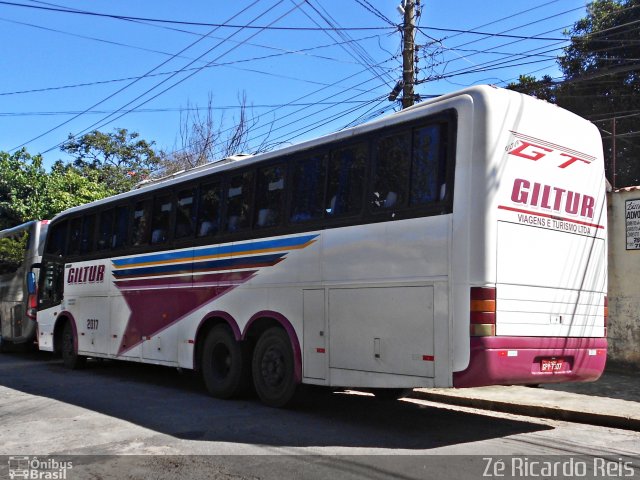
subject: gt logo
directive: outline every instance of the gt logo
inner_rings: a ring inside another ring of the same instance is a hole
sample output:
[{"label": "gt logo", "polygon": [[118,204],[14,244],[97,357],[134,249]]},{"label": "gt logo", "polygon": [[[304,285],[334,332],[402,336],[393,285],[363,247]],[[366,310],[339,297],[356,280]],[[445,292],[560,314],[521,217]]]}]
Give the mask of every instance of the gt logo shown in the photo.
[{"label": "gt logo", "polygon": [[564,169],[577,162],[581,162],[588,165],[594,161],[595,157],[558,145],[543,140],[528,136],[511,131],[518,139],[507,147],[507,153],[516,156],[530,160],[537,161],[545,157],[555,157],[558,162],[558,167]]}]

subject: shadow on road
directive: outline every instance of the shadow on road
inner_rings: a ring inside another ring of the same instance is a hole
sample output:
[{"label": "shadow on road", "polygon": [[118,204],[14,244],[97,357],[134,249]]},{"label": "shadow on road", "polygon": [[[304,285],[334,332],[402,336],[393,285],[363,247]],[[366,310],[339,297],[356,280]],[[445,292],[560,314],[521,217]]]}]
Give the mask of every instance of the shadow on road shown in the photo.
[{"label": "shadow on road", "polygon": [[86,370],[70,371],[65,369],[60,361],[45,352],[0,355],[0,385],[29,394],[53,399],[127,421],[146,428],[181,439],[297,447],[321,447],[325,446],[397,449],[428,449],[550,429],[545,425],[485,416],[404,402],[379,402],[371,397],[314,391],[300,407],[292,410],[279,410],[266,407],[253,398],[225,401],[209,398],[197,375],[183,374],[171,368],[122,362],[89,362]]}]

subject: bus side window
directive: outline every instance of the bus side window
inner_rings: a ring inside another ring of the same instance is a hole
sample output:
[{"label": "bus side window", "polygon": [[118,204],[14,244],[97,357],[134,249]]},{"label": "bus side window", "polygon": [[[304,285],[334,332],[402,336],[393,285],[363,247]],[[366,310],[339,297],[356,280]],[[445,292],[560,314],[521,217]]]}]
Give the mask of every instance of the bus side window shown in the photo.
[{"label": "bus side window", "polygon": [[277,225],[281,223],[284,196],[285,166],[281,164],[275,166],[258,169],[255,213],[256,211],[255,226],[260,228]]},{"label": "bus side window", "polygon": [[174,238],[179,239],[193,236],[195,228],[195,195],[196,191],[193,187],[189,189],[178,191],[177,197],[176,220]]},{"label": "bus side window", "polygon": [[166,243],[169,237],[169,229],[173,204],[171,195],[164,195],[155,198],[152,216],[151,227],[151,244],[155,244]]},{"label": "bus side window", "polygon": [[39,296],[39,305],[46,308],[57,305],[61,302],[63,294],[64,274],[64,264],[53,261],[45,261],[42,269],[40,275],[41,288]]},{"label": "bus side window", "polygon": [[118,249],[126,246],[127,244],[129,225],[129,206],[121,206],[116,208],[114,233],[112,239],[111,248]]},{"label": "bus side window", "polygon": [[95,213],[90,215],[85,216],[83,222],[81,234],[80,245],[80,253],[85,254],[90,253],[93,249],[93,241],[95,233],[96,217]]},{"label": "bus side window", "polygon": [[58,256],[66,254],[66,250],[67,242],[66,243],[67,235],[67,228],[68,224],[67,221],[55,224],[51,230],[49,240],[46,244],[46,253]]},{"label": "bus side window", "polygon": [[82,226],[82,217],[76,217],[70,221],[69,237],[68,248],[68,255],[76,255],[80,253],[81,242]]},{"label": "bus side window", "polygon": [[441,193],[446,182],[445,161],[441,157],[441,126],[436,124],[413,130],[413,154],[411,172],[411,184],[410,205],[420,205],[435,202],[441,199]]},{"label": "bus side window", "polygon": [[219,182],[201,185],[198,204],[197,225],[197,237],[202,237],[211,236],[216,234],[220,231],[221,190]]},{"label": "bus side window", "polygon": [[113,237],[114,219],[115,209],[106,210],[100,213],[98,228],[97,249],[98,251],[102,251],[110,249],[112,245]]},{"label": "bus side window", "polygon": [[327,166],[327,154],[319,154],[293,162],[292,204],[291,208],[290,221],[296,223],[323,218],[323,200]]},{"label": "bus side window", "polygon": [[149,240],[150,224],[150,212],[151,200],[144,200],[136,203],[133,212],[132,235],[132,246],[138,246],[147,244]]},{"label": "bus side window", "polygon": [[373,189],[371,200],[371,206],[375,209],[382,209],[397,208],[406,205],[411,157],[411,138],[408,132],[381,138],[376,144]]},{"label": "bus side window", "polygon": [[332,217],[358,213],[361,210],[365,168],[368,150],[364,143],[332,151],[329,166],[327,195],[325,199],[325,209],[327,216]]},{"label": "bus side window", "polygon": [[251,200],[253,173],[254,172],[250,171],[239,174],[232,175],[229,180],[227,195],[226,226],[226,231],[233,232],[244,230],[250,226],[250,212],[249,208]]}]

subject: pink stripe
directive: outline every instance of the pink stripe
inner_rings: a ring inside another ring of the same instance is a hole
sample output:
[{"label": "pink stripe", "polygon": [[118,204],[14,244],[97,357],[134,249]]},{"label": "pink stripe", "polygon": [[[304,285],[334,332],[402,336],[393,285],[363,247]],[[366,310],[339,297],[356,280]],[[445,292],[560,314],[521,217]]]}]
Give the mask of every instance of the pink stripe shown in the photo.
[{"label": "pink stripe", "polygon": [[567,153],[573,154],[577,154],[593,161],[597,158],[591,155],[556,144],[538,138],[523,134],[514,131],[510,131],[518,138],[521,138],[527,140],[535,141],[535,142],[561,150]]}]

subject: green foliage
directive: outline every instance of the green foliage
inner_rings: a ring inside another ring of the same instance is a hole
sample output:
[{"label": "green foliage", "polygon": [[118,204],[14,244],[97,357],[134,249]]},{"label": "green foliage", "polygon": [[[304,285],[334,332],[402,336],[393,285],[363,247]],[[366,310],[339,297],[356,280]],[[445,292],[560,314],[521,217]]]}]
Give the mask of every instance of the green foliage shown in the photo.
[{"label": "green foliage", "polygon": [[18,269],[24,260],[28,239],[28,233],[24,232],[22,236],[18,237],[8,237],[0,238],[0,274],[4,273],[13,272]]},{"label": "green foliage", "polygon": [[24,149],[11,155],[0,151],[0,229],[8,228],[23,223],[28,220],[44,218],[45,192],[47,188],[47,175],[42,165],[42,159],[39,155],[31,157]]},{"label": "green foliage", "polygon": [[640,184],[640,63],[640,48],[637,26],[640,21],[640,0],[594,0],[588,7],[587,16],[577,22],[567,34],[572,41],[558,61],[565,77],[562,82],[539,81],[532,77],[522,76],[517,83],[507,87],[549,100],[594,122],[602,133],[608,177],[618,187]]},{"label": "green foliage", "polygon": [[42,165],[42,159],[40,155],[33,156],[22,150],[10,155],[5,152],[0,152],[0,229],[9,228],[33,219],[48,219],[65,209],[100,199],[115,193],[99,180],[97,172],[82,172],[76,167],[57,163],[48,174]]},{"label": "green foliage", "polygon": [[111,190],[118,193],[128,191],[159,168],[160,159],[153,148],[153,144],[139,138],[139,134],[135,132],[129,133],[127,129],[120,128],[111,133],[105,133],[98,131],[94,131],[77,138],[70,136],[68,140],[60,149],[74,157],[74,165],[81,174],[105,184]]}]

